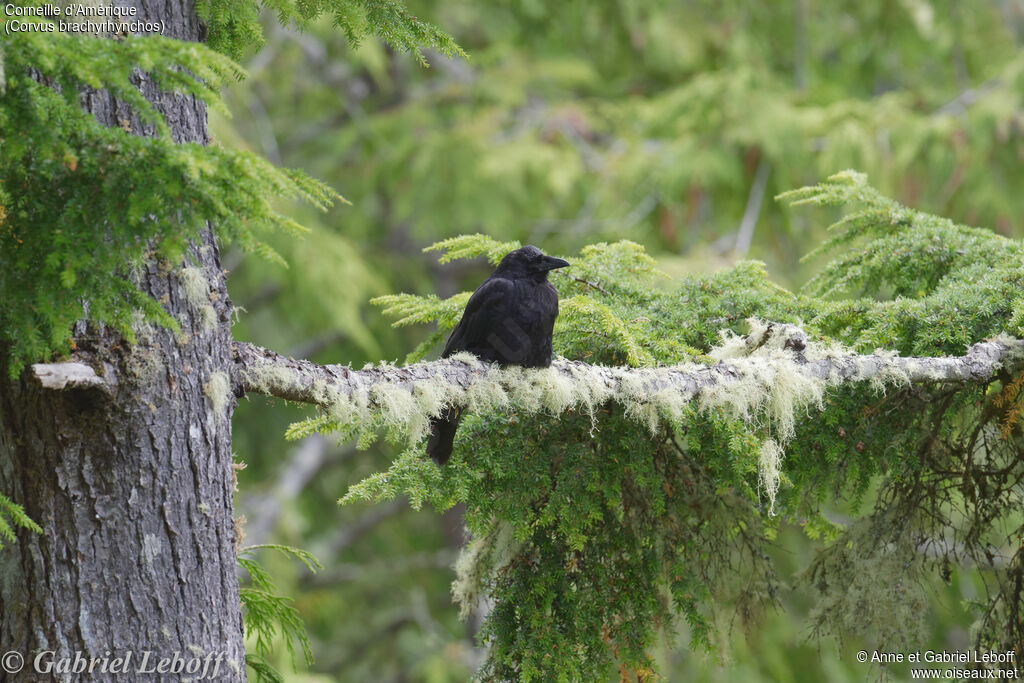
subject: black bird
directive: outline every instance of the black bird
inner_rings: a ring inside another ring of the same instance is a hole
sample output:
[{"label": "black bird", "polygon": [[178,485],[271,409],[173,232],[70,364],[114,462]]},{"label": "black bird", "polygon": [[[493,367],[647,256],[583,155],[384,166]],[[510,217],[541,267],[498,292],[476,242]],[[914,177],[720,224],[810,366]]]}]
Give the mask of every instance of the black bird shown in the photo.
[{"label": "black bird", "polygon": [[[463,316],[448,339],[441,357],[446,358],[460,351],[471,352],[485,362],[535,368],[549,367],[552,359],[552,330],[558,311],[558,298],[556,290],[547,280],[549,271],[569,266],[566,260],[544,255],[536,246],[528,245],[506,254],[495,270],[476,290],[467,303]],[[454,437],[461,417],[461,409],[448,408],[439,418],[431,420],[431,434],[427,446],[427,454],[440,465],[445,464],[451,455]]]}]

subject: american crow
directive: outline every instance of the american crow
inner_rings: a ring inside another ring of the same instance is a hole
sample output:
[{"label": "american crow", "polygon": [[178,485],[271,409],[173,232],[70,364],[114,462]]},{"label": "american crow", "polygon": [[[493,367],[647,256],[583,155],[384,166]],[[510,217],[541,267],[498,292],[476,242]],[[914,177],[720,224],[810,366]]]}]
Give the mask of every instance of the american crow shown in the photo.
[{"label": "american crow", "polygon": [[[558,293],[547,280],[549,271],[569,266],[568,261],[544,255],[536,246],[528,245],[506,254],[495,270],[476,290],[469,300],[462,317],[450,336],[442,354],[445,359],[460,351],[469,351],[485,362],[538,368],[550,366],[552,358],[552,330],[558,311]],[[445,464],[451,455],[455,433],[461,417],[461,411],[450,407],[438,418],[431,421],[431,435],[427,445],[427,454],[440,465]]]}]

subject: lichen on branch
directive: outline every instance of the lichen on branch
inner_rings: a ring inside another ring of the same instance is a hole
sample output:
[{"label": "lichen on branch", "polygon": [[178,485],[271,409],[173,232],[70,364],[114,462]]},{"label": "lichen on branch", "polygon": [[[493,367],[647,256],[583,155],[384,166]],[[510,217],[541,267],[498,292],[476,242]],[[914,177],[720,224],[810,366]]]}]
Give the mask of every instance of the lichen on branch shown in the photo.
[{"label": "lichen on branch", "polygon": [[764,446],[758,473],[772,503],[779,486],[778,453],[795,434],[795,422],[801,411],[820,407],[828,387],[845,383],[868,382],[881,393],[888,386],[916,383],[951,383],[980,382],[991,378],[1006,362],[1024,359],[1024,342],[1006,337],[974,345],[964,357],[903,358],[888,352],[862,355],[808,341],[806,333],[794,325],[777,325],[750,318],[751,333],[743,337],[724,331],[721,344],[708,353],[714,364],[692,362],[653,368],[608,367],[559,358],[547,369],[504,368],[481,362],[470,354],[402,367],[383,363],[357,370],[344,366],[324,366],[285,357],[249,344],[236,343],[237,379],[241,390],[317,405],[323,409],[322,415],[294,426],[290,434],[295,439],[319,430],[362,435],[363,446],[377,428],[414,446],[427,435],[429,420],[452,406],[475,412],[504,411],[545,414],[555,418],[569,411],[583,411],[596,425],[599,411],[612,401],[622,406],[624,414],[657,435],[661,423],[680,423],[686,403],[695,402],[702,414],[720,409],[730,416],[763,428],[774,445]]}]

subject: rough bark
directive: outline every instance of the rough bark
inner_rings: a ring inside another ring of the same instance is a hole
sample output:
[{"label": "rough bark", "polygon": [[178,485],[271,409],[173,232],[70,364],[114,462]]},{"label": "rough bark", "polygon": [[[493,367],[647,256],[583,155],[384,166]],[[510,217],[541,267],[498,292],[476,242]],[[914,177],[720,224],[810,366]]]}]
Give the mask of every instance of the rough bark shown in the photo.
[{"label": "rough bark", "polygon": [[[235,530],[232,512],[231,419],[235,397],[216,392],[232,366],[229,320],[231,309],[217,247],[209,231],[190,251],[189,262],[204,271],[218,319],[213,329],[205,329],[175,274],[179,264],[149,261],[140,277],[140,286],[182,322],[182,335],[140,325],[138,343],[130,346],[110,331],[80,324],[74,332],[78,354],[93,373],[61,370],[60,364],[36,367],[13,382],[0,367],[0,488],[44,528],[42,535],[21,531],[17,542],[0,553],[0,649],[20,651],[27,659],[24,674],[32,674],[32,660],[41,652],[54,651],[54,657],[120,657],[133,652],[133,669],[127,673],[25,675],[25,680],[180,680],[180,676],[141,675],[135,668],[147,650],[155,658],[179,656],[189,658],[224,653],[217,681],[245,680],[244,649],[235,557]],[[157,93],[142,74],[138,85],[164,114],[176,140],[208,142],[205,106],[193,99]],[[196,41],[201,35],[192,0],[132,0],[141,20],[163,20],[168,37]],[[107,126],[134,120],[129,110],[102,91],[83,93],[82,104]]]}]

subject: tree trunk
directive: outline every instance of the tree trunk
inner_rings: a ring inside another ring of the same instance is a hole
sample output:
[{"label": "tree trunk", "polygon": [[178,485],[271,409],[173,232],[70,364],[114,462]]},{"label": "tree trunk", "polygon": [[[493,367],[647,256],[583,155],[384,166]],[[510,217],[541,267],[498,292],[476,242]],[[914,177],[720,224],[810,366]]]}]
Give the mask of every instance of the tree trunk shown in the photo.
[{"label": "tree trunk", "polygon": [[[235,557],[236,534],[232,513],[231,420],[235,399],[227,389],[231,363],[230,305],[216,243],[209,232],[190,250],[189,261],[204,274],[218,321],[212,327],[185,294],[176,265],[151,260],[137,277],[142,287],[183,323],[181,335],[139,324],[137,344],[129,345],[108,330],[79,325],[75,332],[76,350],[104,370],[104,387],[46,389],[27,372],[13,382],[0,367],[0,490],[22,505],[45,532],[41,535],[20,531],[18,542],[0,552],[0,651],[19,651],[25,658],[24,674],[31,674],[37,656],[43,669],[27,680],[158,680],[165,676],[143,676],[139,668],[148,651],[150,669],[164,658],[221,660],[219,674],[206,680],[245,680],[244,646]],[[157,93],[143,75],[139,87],[163,111],[177,141],[207,141],[205,106],[193,99]],[[196,41],[201,35],[192,0],[133,0],[141,20],[164,20],[168,37]],[[103,92],[84,93],[82,103],[108,126],[134,120],[130,112]],[[85,675],[45,670],[48,663],[75,656],[109,658]],[[110,672],[114,659],[130,654],[129,664]],[[169,680],[189,677],[166,671]]]}]

